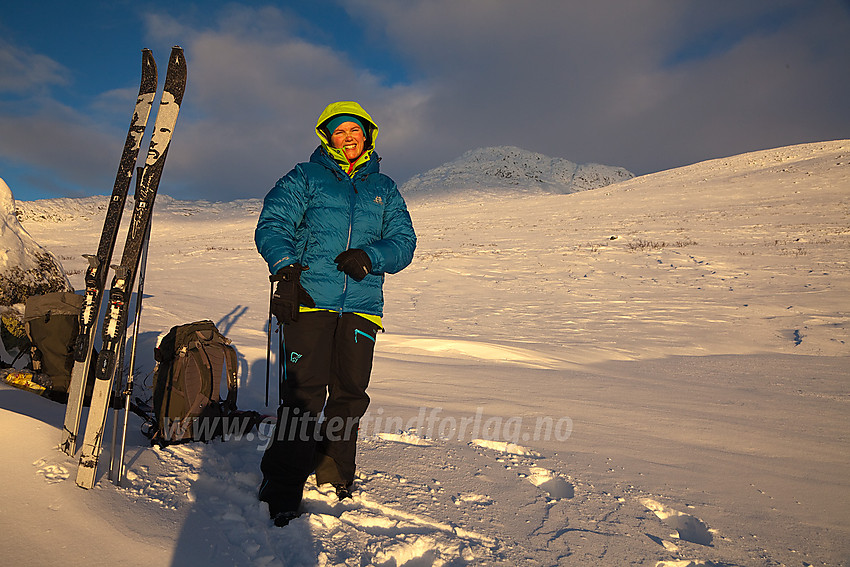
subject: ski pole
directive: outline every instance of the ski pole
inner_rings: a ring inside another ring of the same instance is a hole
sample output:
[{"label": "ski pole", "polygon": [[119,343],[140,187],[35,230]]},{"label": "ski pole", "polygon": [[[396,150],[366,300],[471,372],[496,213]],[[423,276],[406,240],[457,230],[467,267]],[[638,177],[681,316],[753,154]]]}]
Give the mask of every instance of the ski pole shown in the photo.
[{"label": "ski pole", "polygon": [[139,333],[147,259],[151,228],[151,224],[149,221],[146,231],[140,264],[135,316],[133,331],[133,341],[130,358],[130,365],[124,396],[124,410],[120,449],[118,454],[117,473],[114,483],[120,487],[124,476],[124,460],[128,422],[131,400],[134,384],[134,376],[135,362]]},{"label": "ski pole", "polygon": [[[114,414],[110,450],[110,460],[108,472],[108,478],[116,484],[120,482],[116,477],[117,454],[116,453],[118,429],[118,411],[120,407],[117,402],[123,398],[124,367],[123,364],[126,352],[127,329],[125,327],[122,331],[119,361],[118,362],[115,373],[117,381],[113,383],[113,391],[110,397],[109,406],[114,403],[113,416]],[[134,198],[137,202],[139,197],[139,186],[141,182],[143,170],[141,166],[136,169],[136,184]],[[131,366],[129,371],[128,380],[130,380],[132,375],[132,359]],[[144,240],[142,252],[144,253]],[[117,265],[112,267],[118,269]]]},{"label": "ski pole", "polygon": [[274,287],[274,280],[270,280],[269,309],[267,335],[267,346],[265,392],[265,406],[268,407],[270,372],[271,337],[272,333],[272,307],[271,305],[273,297]]},{"label": "ski pole", "polygon": [[[123,365],[125,356],[126,336],[126,329],[124,329],[120,338],[120,352],[117,364],[112,370],[112,390],[107,405],[107,412],[117,398],[116,392],[120,390],[123,380]],[[113,480],[114,476],[115,450],[117,439],[117,432],[118,426],[117,422],[118,416],[118,406],[112,408],[113,410],[113,423],[110,454],[110,466],[108,472],[108,479]]]}]

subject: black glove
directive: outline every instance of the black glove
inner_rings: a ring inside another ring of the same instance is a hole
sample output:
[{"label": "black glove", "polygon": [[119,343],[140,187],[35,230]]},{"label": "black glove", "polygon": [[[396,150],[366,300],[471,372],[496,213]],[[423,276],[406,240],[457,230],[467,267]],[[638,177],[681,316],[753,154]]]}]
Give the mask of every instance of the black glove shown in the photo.
[{"label": "black glove", "polygon": [[302,304],[308,307],[316,307],[313,299],[300,283],[301,272],[309,269],[296,263],[278,270],[275,275],[270,276],[270,281],[276,281],[277,285],[271,300],[270,309],[280,324],[284,325],[298,320],[299,308]]},{"label": "black glove", "polygon": [[334,260],[337,264],[338,270],[343,272],[358,282],[364,279],[372,269],[372,265],[367,253],[364,250],[355,248],[347,250],[339,254]]}]

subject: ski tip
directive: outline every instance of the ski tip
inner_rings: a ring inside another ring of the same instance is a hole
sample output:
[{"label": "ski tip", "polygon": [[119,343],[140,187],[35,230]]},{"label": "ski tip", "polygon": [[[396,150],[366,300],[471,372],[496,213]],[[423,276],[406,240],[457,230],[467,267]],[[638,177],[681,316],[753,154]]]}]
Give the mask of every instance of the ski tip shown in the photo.
[{"label": "ski tip", "polygon": [[170,58],[172,61],[179,62],[183,60],[183,48],[179,46],[173,46],[171,51]]},{"label": "ski tip", "polygon": [[151,93],[156,90],[157,76],[157,68],[155,60],[151,50],[145,47],[142,51],[142,82],[140,86],[140,97],[142,93]]}]

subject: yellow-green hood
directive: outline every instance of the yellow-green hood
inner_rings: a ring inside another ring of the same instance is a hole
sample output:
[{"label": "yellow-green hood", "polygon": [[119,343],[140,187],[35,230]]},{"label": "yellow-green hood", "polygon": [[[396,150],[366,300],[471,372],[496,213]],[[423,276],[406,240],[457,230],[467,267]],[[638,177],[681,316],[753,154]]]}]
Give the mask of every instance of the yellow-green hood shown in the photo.
[{"label": "yellow-green hood", "polygon": [[[371,159],[374,148],[375,139],[378,133],[378,128],[371,116],[355,101],[343,101],[329,104],[319,117],[316,127],[316,131],[325,149],[332,158],[341,165],[341,167],[351,175],[364,164]],[[365,128],[367,129],[365,147],[364,151],[354,164],[349,163],[342,150],[331,147],[328,137],[329,134],[324,126],[331,118],[342,114],[346,114],[355,116],[362,121]]]},{"label": "yellow-green hood", "polygon": [[366,134],[367,139],[366,144],[366,149],[373,149],[378,132],[378,128],[371,116],[356,102],[352,101],[334,102],[327,106],[318,119],[316,126],[316,133],[324,144],[329,145],[328,134],[323,127],[329,120],[338,115],[345,114],[356,116],[364,122],[364,126],[369,130]]}]

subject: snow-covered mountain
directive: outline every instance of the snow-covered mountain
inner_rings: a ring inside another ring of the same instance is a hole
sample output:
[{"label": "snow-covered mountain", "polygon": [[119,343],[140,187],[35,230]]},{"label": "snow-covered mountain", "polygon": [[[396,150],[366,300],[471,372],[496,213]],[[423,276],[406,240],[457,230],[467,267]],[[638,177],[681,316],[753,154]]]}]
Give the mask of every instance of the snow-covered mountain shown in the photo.
[{"label": "snow-covered mountain", "polygon": [[[102,222],[109,204],[110,197],[105,195],[77,198],[55,198],[30,201],[20,201],[16,203],[15,214],[20,222],[59,223],[76,219],[82,219]],[[158,195],[156,199],[156,210],[161,213],[188,216],[199,214],[220,213],[237,209],[246,213],[259,212],[262,206],[262,199],[247,199],[223,202],[214,202],[199,200],[179,200],[166,195]],[[124,215],[130,216],[134,205],[132,196],[125,202]]]},{"label": "snow-covered mountain", "polygon": [[[371,406],[359,433],[357,489],[353,500],[337,503],[333,490],[308,483],[303,515],[283,529],[273,527],[256,495],[262,449],[269,436],[151,448],[131,415],[126,487],[113,487],[102,468],[96,489],[83,492],[74,483],[77,462],[57,449],[64,407],[0,383],[0,548],[8,565],[190,565],[439,567],[454,566],[714,566],[843,565],[850,556],[850,385],[850,139],[759,151],[710,161],[567,195],[504,187],[494,194],[411,192],[406,198],[420,240],[412,266],[386,278],[384,332],[378,336],[370,388]],[[231,339],[239,354],[239,408],[263,411],[265,383],[269,273],[252,242],[260,201],[217,203],[160,198],[154,214],[135,381],[137,396],[147,399],[156,338],[174,325],[210,318]],[[104,217],[90,201],[49,200],[17,203],[25,230],[61,257],[75,287],[82,288],[85,254],[95,251]],[[276,394],[276,373],[272,371],[271,400]]]},{"label": "snow-covered mountain", "polygon": [[477,189],[488,190],[509,188],[513,190],[536,191],[564,194],[597,188],[630,179],[635,176],[624,168],[591,163],[579,165],[566,159],[552,157],[511,146],[500,146],[476,149],[467,152],[457,159],[415,176],[402,185],[401,190],[404,195],[426,192],[451,192],[461,189]]}]

